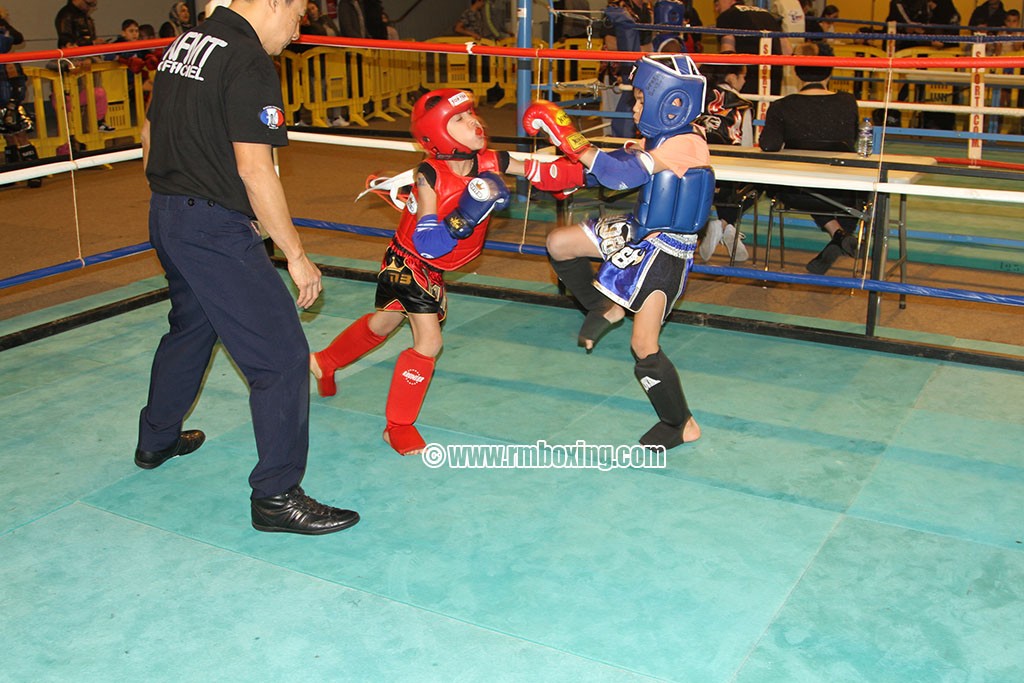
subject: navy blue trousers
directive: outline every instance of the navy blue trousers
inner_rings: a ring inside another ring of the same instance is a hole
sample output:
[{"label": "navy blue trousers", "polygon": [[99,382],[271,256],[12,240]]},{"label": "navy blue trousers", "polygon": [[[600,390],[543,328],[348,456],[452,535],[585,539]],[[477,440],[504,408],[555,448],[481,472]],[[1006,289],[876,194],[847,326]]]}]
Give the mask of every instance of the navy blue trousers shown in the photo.
[{"label": "navy blue trousers", "polygon": [[151,451],[164,449],[177,441],[184,419],[196,400],[216,341],[220,339],[248,382],[258,461],[249,478],[254,498],[278,495],[302,480],[307,459],[309,402],[308,345],[300,324],[294,300],[267,255],[261,239],[246,216],[205,199],[153,194],[150,209],[150,240],[166,272],[170,295],[169,332],[162,337],[153,361],[148,402],[140,416],[139,448]]}]

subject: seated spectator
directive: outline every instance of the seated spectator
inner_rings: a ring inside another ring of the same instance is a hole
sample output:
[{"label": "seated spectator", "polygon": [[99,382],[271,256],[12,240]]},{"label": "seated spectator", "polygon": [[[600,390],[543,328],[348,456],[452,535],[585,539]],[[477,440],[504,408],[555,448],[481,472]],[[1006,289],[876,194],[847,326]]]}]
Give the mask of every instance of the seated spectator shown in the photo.
[{"label": "seated spectator", "polygon": [[[927,0],[891,0],[889,7],[889,12],[886,18],[887,22],[893,21],[897,22],[896,34],[919,35],[924,33],[924,28],[912,24],[923,24],[928,22],[928,13]],[[922,45],[921,41],[896,40],[894,49],[899,50]]]},{"label": "seated spectator", "polygon": [[[853,152],[858,129],[858,106],[853,94],[828,90],[832,67],[797,65],[795,69],[796,75],[804,84],[800,91],[784,97],[772,103],[768,110],[759,143],[762,150],[772,152],[786,148],[795,149]],[[829,244],[805,266],[810,273],[824,274],[842,254],[854,257],[857,253],[856,218],[844,215],[838,218],[813,214],[813,219],[820,229],[830,236]],[[782,187],[772,190],[772,195],[782,201],[789,208],[811,211],[833,211],[835,206],[794,188]],[[832,56],[832,51],[827,44],[807,42],[798,46],[793,54],[801,56]],[[826,196],[845,206],[855,206],[859,199],[855,193],[841,190],[814,190],[818,194]]]},{"label": "seated spectator", "polygon": [[309,34],[335,37],[341,35],[340,30],[337,25],[331,17],[322,14],[318,3],[312,0],[307,3],[307,12],[306,16],[310,29]]},{"label": "seated spectator", "polygon": [[[139,50],[130,52],[114,53],[108,56],[128,68],[128,84],[130,96],[133,96],[136,84],[136,75],[140,78],[143,84],[144,97],[147,102],[151,86],[150,73],[156,69],[159,59],[148,50]],[[135,42],[139,40],[139,23],[133,19],[127,19],[122,22],[121,34],[112,42],[116,43]]]},{"label": "seated spectator", "polygon": [[[742,64],[707,64],[702,70],[708,84],[705,99],[705,111],[693,124],[703,128],[708,144],[740,145],[752,143],[751,102],[740,95],[745,80],[746,66]],[[717,181],[714,202],[717,218],[708,221],[698,252],[704,261],[709,261],[720,243],[732,257],[735,244],[735,262],[742,262],[748,260],[748,252],[740,234],[738,241],[735,225],[744,211],[755,202],[758,195],[742,192],[743,184],[726,181]]]},{"label": "seated spectator", "polygon": [[[1007,35],[1014,35],[1020,39],[1023,35],[1017,32],[1021,26],[1021,12],[1015,9],[1011,9],[1006,12],[1005,21],[1005,28],[1008,29]],[[1024,42],[1023,41],[1002,42],[997,44],[997,54],[1002,55],[1024,50]]]},{"label": "seated spectator", "polygon": [[[108,104],[106,91],[101,87],[96,86],[92,87],[95,102],[98,132],[113,132],[115,128],[108,126],[105,120]],[[47,68],[56,71],[87,69],[94,62],[101,61],[97,58],[91,57],[82,57],[73,59],[65,58],[48,62]],[[62,35],[58,40],[60,48],[78,47],[70,35]],[[85,110],[88,100],[88,92],[82,88],[79,93],[79,105]],[[70,95],[66,90],[64,94],[66,110],[71,112],[71,105]],[[51,103],[58,112],[55,92],[51,96]],[[58,154],[66,153],[66,144],[62,148],[58,148]]]},{"label": "seated spectator", "polygon": [[[745,4],[740,0],[715,0],[714,7],[719,12],[715,26],[720,29],[739,29],[745,31],[767,31],[776,32],[781,30],[780,21],[767,10],[759,7]],[[719,51],[756,55],[760,54],[760,39],[758,35],[747,33],[719,35]],[[743,92],[749,94],[756,94],[758,90],[758,64],[749,64]],[[772,38],[772,55],[792,55],[792,45],[787,38]],[[781,92],[783,77],[783,67],[776,65],[771,68],[771,93],[777,95]]]},{"label": "seated spectator", "polygon": [[485,36],[485,25],[483,12],[485,0],[470,0],[469,8],[464,11],[453,28],[455,34],[467,36],[478,42],[482,41],[489,36]]},{"label": "seated spectator", "polygon": [[1001,27],[1005,26],[1006,11],[1002,0],[986,0],[986,2],[977,6],[972,13],[968,25],[974,27]]},{"label": "seated spectator", "polygon": [[805,31],[811,33],[819,33],[823,30],[819,22],[819,17],[816,16],[814,7],[815,5],[814,0],[801,0],[801,4],[805,18]]},{"label": "seated spectator", "polygon": [[172,23],[168,21],[163,23],[160,27],[159,32],[159,38],[173,38],[177,36],[175,27]]},{"label": "seated spectator", "polygon": [[[929,16],[929,22],[932,24],[946,26],[957,25],[961,24],[961,18],[952,0],[928,0]],[[928,29],[928,33],[954,36],[959,34],[959,28],[939,28],[935,27]],[[953,42],[932,41],[930,45],[937,48],[956,47],[959,43]]]},{"label": "seated spectator", "polygon": [[[0,132],[5,142],[4,162],[8,164],[26,161],[34,161],[38,159],[37,151],[28,138],[28,133],[34,128],[34,122],[24,109],[23,104],[27,90],[27,78],[20,64],[15,63],[0,66]],[[9,16],[6,8],[0,7],[0,54],[8,53],[18,46],[24,44],[24,36],[9,21]],[[42,185],[42,179],[36,178],[28,181],[29,187],[37,188]]]},{"label": "seated spectator", "polygon": [[[680,0],[658,0],[654,5],[654,12],[653,23],[660,26],[678,26],[679,28],[700,27],[702,23],[698,13],[689,2],[684,2]],[[653,43],[653,52],[676,52],[695,53],[702,52],[701,34],[697,33],[669,32],[660,32],[654,32]]]},{"label": "seated spectator", "polygon": [[157,36],[155,29],[152,24],[139,24],[139,40],[151,40],[156,38]]}]

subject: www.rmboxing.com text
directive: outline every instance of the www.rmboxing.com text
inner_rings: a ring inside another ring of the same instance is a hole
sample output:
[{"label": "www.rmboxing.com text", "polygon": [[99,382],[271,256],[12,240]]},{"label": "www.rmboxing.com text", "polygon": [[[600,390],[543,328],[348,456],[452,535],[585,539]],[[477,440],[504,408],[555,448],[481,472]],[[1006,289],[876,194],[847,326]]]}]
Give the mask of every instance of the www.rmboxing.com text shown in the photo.
[{"label": "www.rmboxing.com text", "polygon": [[665,448],[661,446],[623,445],[592,445],[580,440],[570,445],[552,445],[541,439],[536,444],[516,445],[443,445],[432,443],[427,445],[422,456],[424,464],[432,468],[447,467],[457,469],[469,468],[492,469],[597,469],[604,471],[620,468],[666,468],[667,456]]}]

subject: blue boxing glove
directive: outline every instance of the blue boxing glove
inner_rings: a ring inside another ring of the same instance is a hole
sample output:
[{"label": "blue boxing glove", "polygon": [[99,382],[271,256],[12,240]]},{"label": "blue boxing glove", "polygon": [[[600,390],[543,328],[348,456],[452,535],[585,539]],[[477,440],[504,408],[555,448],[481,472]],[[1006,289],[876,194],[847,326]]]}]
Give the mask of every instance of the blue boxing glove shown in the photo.
[{"label": "blue boxing glove", "polygon": [[444,223],[452,237],[459,239],[465,239],[471,236],[476,226],[483,222],[493,210],[503,208],[509,204],[510,196],[508,190],[501,177],[495,173],[488,171],[471,180],[459,200],[457,207],[445,217]]}]

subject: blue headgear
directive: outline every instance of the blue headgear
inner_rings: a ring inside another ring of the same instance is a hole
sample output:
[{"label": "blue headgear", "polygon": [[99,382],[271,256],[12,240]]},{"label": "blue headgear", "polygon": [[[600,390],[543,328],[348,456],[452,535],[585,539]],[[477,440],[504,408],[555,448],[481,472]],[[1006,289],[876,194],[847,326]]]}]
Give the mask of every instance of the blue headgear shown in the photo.
[{"label": "blue headgear", "polygon": [[673,135],[692,131],[691,123],[703,110],[706,86],[706,81],[690,58],[684,54],[647,55],[636,62],[632,79],[633,88],[643,91],[644,105],[637,126],[640,132],[648,141],[648,150],[657,147],[664,139]]},{"label": "blue headgear", "polygon": [[657,25],[669,25],[682,27],[684,23],[687,6],[682,0],[657,0],[654,5],[654,23]]},{"label": "blue headgear", "polygon": [[[680,0],[658,0],[654,5],[654,24],[661,26],[670,26],[683,27],[685,23],[685,14],[688,6]],[[672,32],[659,31],[654,36],[652,41],[655,52],[678,52],[682,46],[681,35],[678,31]]]}]

